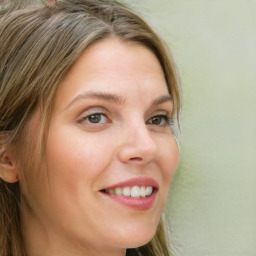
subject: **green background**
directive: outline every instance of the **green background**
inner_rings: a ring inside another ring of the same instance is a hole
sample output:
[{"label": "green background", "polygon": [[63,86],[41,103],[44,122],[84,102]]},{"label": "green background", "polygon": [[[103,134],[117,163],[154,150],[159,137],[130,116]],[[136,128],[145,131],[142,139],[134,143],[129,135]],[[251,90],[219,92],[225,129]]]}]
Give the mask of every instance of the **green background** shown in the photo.
[{"label": "green background", "polygon": [[128,1],[140,12],[168,43],[176,61],[180,74],[182,83],[184,104],[182,118],[181,155],[181,161],[172,183],[167,208],[171,229],[171,246],[175,256],[256,256],[256,250],[256,116],[256,76],[256,0],[136,0]]}]

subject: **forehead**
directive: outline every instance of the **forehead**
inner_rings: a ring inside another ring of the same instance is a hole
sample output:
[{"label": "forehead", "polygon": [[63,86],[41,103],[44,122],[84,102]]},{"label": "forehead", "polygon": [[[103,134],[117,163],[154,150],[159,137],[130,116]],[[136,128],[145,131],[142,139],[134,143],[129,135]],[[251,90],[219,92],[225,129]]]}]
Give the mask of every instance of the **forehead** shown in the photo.
[{"label": "forehead", "polygon": [[125,97],[130,90],[136,90],[136,93],[145,97],[147,92],[151,96],[157,93],[164,94],[168,94],[167,86],[162,68],[157,58],[153,52],[143,45],[133,42],[124,42],[114,38],[109,38],[98,42],[87,49],[73,66],[60,85],[57,94],[57,102],[59,97],[66,100],[66,97],[75,97],[84,90],[91,91],[98,90],[121,94]]}]

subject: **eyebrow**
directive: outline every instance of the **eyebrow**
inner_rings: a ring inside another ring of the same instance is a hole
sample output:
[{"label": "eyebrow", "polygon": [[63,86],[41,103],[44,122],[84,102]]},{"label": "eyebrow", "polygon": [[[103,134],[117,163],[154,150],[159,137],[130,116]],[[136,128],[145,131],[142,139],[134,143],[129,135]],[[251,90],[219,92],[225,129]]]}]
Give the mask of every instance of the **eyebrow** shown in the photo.
[{"label": "eyebrow", "polygon": [[80,94],[73,99],[68,105],[66,108],[68,108],[73,104],[83,99],[93,98],[100,99],[107,101],[112,101],[110,102],[116,103],[120,105],[124,104],[125,100],[125,99],[117,95],[103,92],[88,92]]},{"label": "eyebrow", "polygon": [[[78,101],[86,99],[91,98],[101,99],[106,101],[110,101],[119,105],[123,105],[125,103],[125,99],[124,98],[114,94],[103,92],[88,92],[80,94],[73,99],[67,106],[65,109],[69,108],[72,105]],[[173,102],[172,97],[172,96],[168,94],[160,97],[155,100],[154,100],[152,105],[159,105],[169,101]]]},{"label": "eyebrow", "polygon": [[154,99],[153,105],[158,105],[162,104],[166,102],[173,102],[173,100],[172,96],[168,94],[169,95],[165,95],[160,97],[155,100]]}]

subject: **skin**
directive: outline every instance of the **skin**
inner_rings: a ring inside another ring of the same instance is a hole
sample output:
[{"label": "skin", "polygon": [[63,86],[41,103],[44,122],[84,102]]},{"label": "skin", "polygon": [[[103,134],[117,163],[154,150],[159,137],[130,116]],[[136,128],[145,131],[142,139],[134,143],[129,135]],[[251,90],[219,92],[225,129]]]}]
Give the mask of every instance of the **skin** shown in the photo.
[{"label": "skin", "polygon": [[[165,204],[170,183],[179,158],[178,148],[174,137],[168,124],[163,116],[171,116],[173,106],[169,96],[166,83],[162,69],[155,55],[144,46],[134,43],[126,43],[114,38],[98,42],[85,51],[69,72],[58,88],[46,145],[45,162],[37,174],[32,176],[25,172],[27,184],[29,184],[28,193],[22,203],[22,233],[28,256],[73,255],[79,256],[84,255],[118,256],[125,255],[126,248],[138,247],[148,242],[154,235]],[[100,190],[122,181],[139,177],[149,177],[155,179],[160,186],[153,207],[147,210],[136,210],[123,205],[103,195]],[[89,115],[97,114],[98,123],[91,123],[96,118]],[[156,103],[160,98],[163,102]],[[39,122],[35,116],[34,122]]]}]

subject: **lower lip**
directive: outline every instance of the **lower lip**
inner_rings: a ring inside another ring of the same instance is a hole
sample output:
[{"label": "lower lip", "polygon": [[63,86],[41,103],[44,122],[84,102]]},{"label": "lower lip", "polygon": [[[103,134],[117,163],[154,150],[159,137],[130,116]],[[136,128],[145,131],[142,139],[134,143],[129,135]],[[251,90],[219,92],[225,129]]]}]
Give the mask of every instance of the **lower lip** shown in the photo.
[{"label": "lower lip", "polygon": [[156,195],[157,191],[155,189],[152,194],[152,195],[149,196],[144,198],[137,198],[121,196],[104,193],[103,194],[109,198],[114,200],[126,206],[136,210],[148,210],[153,207],[154,203],[156,199]]}]

